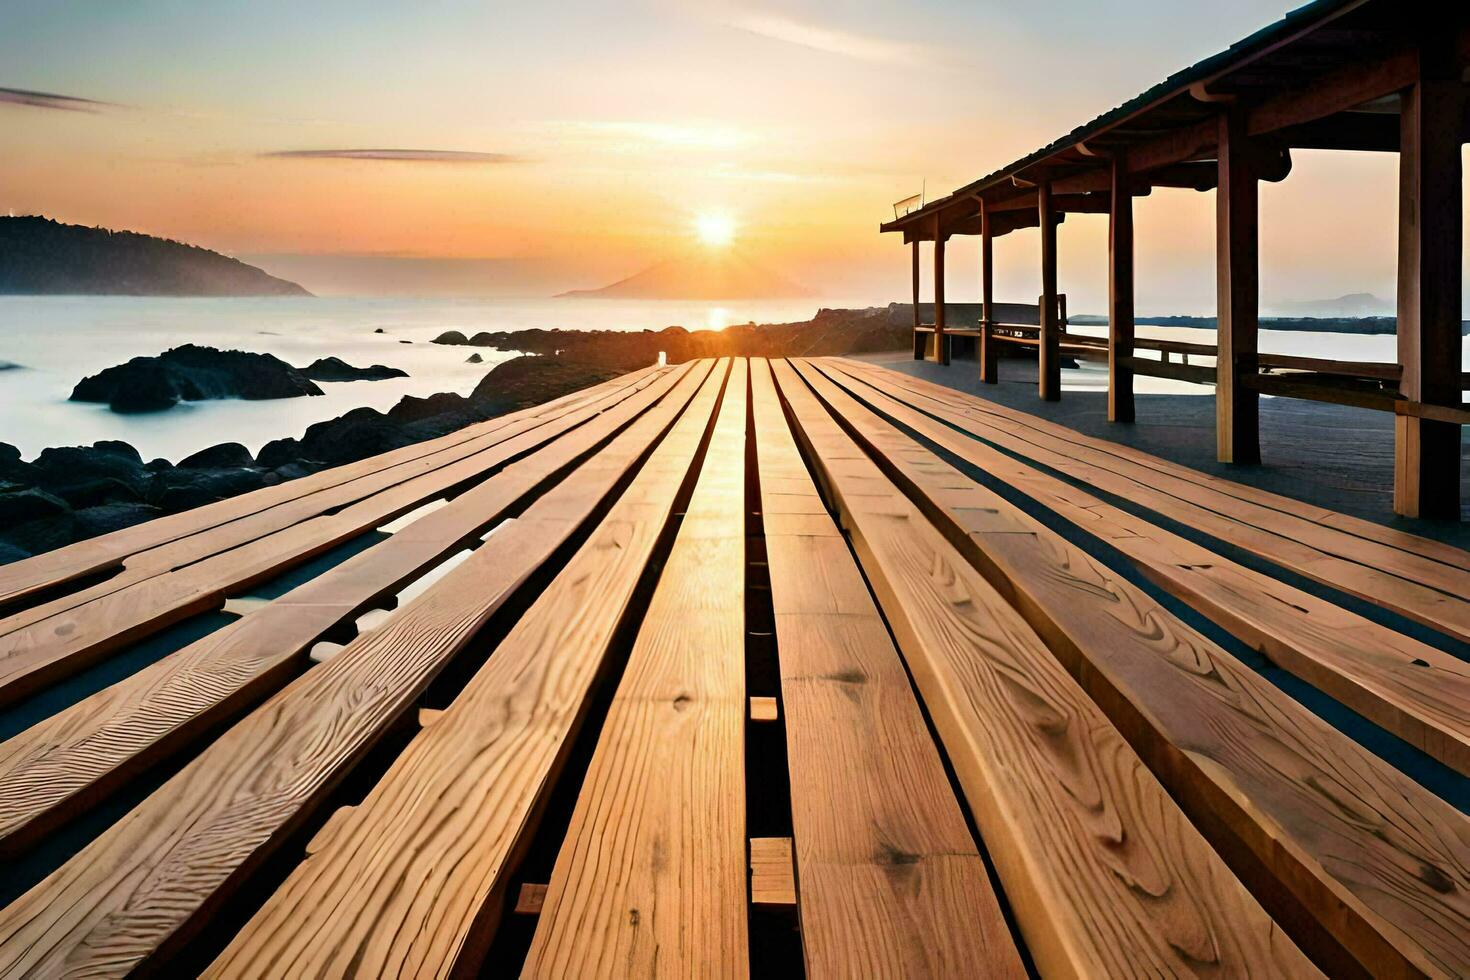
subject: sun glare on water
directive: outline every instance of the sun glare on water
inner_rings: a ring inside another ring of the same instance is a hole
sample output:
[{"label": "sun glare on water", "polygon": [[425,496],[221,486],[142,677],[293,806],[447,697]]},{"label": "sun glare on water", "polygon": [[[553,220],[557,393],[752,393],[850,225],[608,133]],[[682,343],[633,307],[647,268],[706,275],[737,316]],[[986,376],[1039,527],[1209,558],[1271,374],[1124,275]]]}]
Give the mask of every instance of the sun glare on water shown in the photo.
[{"label": "sun glare on water", "polygon": [[697,215],[695,221],[695,231],[700,241],[708,247],[723,247],[729,245],[735,237],[736,228],[734,219],[728,214],[720,212],[707,212]]}]

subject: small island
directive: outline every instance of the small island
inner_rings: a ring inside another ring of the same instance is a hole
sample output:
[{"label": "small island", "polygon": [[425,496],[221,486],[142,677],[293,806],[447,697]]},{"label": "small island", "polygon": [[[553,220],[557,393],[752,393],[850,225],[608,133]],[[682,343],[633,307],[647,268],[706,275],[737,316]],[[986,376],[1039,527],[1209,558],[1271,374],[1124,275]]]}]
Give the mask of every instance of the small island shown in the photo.
[{"label": "small island", "polygon": [[141,296],[311,296],[303,287],[214,251],[145,234],[66,224],[40,216],[0,217],[0,295],[118,295]]}]

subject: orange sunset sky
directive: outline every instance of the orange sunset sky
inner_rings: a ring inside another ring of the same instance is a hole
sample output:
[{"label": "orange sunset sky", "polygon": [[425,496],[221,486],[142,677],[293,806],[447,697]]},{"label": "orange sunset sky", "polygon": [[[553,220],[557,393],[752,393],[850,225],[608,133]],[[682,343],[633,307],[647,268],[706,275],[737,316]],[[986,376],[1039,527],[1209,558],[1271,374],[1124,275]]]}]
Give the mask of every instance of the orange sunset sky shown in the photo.
[{"label": "orange sunset sky", "polygon": [[[1283,14],[1282,0],[1222,3],[1132,0],[1105,19],[1083,0],[906,3],[584,2],[170,2],[88,0],[63,4],[3,4],[0,19],[0,209],[175,237],[272,266],[303,254],[499,260],[478,265],[473,290],[490,295],[536,295],[599,285],[698,244],[698,216],[726,216],[747,253],[832,301],[884,302],[907,297],[907,257],[897,238],[875,232],[893,201],[927,187],[931,197],[1003,165]],[[1264,304],[1366,291],[1393,296],[1396,156],[1300,152],[1289,180],[1262,188]],[[1202,312],[1213,307],[1213,195],[1161,190],[1137,204],[1140,312]],[[1062,285],[1077,312],[1101,311],[1105,294],[1105,217],[1071,215],[1061,230]],[[1030,302],[1039,288],[1034,230],[997,244],[1000,298]],[[951,248],[950,298],[976,296],[974,241]],[[342,270],[303,283],[320,292],[379,292],[383,282]],[[361,150],[426,150],[395,160]]]}]

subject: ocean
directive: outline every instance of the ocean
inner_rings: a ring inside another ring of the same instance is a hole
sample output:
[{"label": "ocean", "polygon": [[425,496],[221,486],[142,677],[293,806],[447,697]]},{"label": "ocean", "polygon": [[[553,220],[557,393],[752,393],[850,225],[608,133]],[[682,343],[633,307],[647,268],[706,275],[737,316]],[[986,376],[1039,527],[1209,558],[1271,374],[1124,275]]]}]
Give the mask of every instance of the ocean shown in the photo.
[{"label": "ocean", "polygon": [[[253,453],[275,438],[300,435],[307,426],[364,406],[386,411],[406,395],[424,396],[439,392],[469,393],[493,365],[516,355],[489,349],[433,345],[432,339],[450,328],[469,335],[482,330],[542,328],[639,330],[679,325],[694,329],[749,322],[788,322],[809,319],[820,305],[815,300],[718,303],[582,299],[478,300],[442,299],[54,297],[0,297],[0,441],[16,445],[27,460],[48,446],[87,445],[101,439],[120,439],[133,445],[147,459],[162,457],[174,462],[197,450],[226,441],[243,443]],[[407,370],[409,378],[319,384],[325,395],[263,401],[221,400],[184,403],[164,412],[121,416],[100,405],[67,401],[80,379],[139,355],[153,355],[185,343],[274,354],[299,368],[328,355],[355,365],[383,364]],[[485,363],[465,363],[477,351]]]},{"label": "ocean", "polygon": [[[819,307],[864,306],[873,304],[832,300],[760,301],[721,303],[588,299],[459,299],[0,297],[0,441],[16,445],[28,460],[47,446],[84,445],[103,439],[120,439],[133,445],[147,459],[161,457],[174,461],[205,447],[226,441],[241,442],[254,453],[272,439],[299,435],[308,426],[364,405],[385,411],[405,395],[423,396],[445,391],[467,394],[494,364],[515,355],[487,349],[433,345],[430,341],[442,332],[541,328],[639,330],[678,325],[697,330],[748,322],[791,322],[809,319]],[[152,355],[184,343],[270,353],[300,367],[324,356],[337,356],[355,365],[385,364],[408,371],[408,378],[371,382],[321,383],[325,396],[261,401],[228,400],[185,403],[165,412],[121,416],[102,406],[66,400],[80,378],[140,355]],[[1396,357],[1394,337],[1295,332],[1261,331],[1261,350],[1278,353],[1392,362]],[[1106,388],[1105,365],[1088,363],[1063,373],[1064,390]],[[1139,326],[1138,334],[1212,344],[1212,330]],[[1212,388],[1159,379],[1138,378],[1138,392],[1209,394]],[[1105,334],[1105,327],[1075,326],[1077,332]],[[484,364],[465,363],[473,352],[480,352]]]}]

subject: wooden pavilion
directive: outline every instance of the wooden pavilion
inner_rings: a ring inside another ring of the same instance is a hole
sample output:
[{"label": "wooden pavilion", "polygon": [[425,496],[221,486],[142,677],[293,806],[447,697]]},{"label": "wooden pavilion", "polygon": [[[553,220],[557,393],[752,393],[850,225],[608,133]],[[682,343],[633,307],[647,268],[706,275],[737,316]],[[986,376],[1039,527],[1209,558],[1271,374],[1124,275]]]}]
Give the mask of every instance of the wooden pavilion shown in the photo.
[{"label": "wooden pavilion", "polygon": [[[1470,8],[1463,4],[1366,0],[1317,0],[1025,157],[881,226],[912,244],[914,304],[918,311],[920,241],[934,242],[935,323],[915,322],[915,356],[948,361],[951,336],[978,337],[981,379],[994,383],[1000,347],[1022,345],[1038,350],[1040,398],[1059,399],[1061,355],[1107,357],[1109,420],[1132,421],[1134,375],[1215,384],[1218,458],[1224,462],[1259,462],[1258,398],[1261,393],[1323,401],[1396,413],[1394,511],[1412,517],[1459,517],[1461,425],[1470,421],[1462,396],[1462,144],[1466,139],[1467,67],[1470,63]],[[1258,351],[1258,184],[1285,179],[1297,148],[1399,152],[1400,174],[1396,365],[1265,354]],[[1216,346],[1147,340],[1135,337],[1133,197],[1147,196],[1155,186],[1216,190],[1218,338]],[[1056,229],[1069,211],[1110,216],[1108,337],[1069,334],[1056,266]],[[1040,326],[998,323],[993,316],[992,245],[994,238],[1028,226],[1041,228]],[[944,315],[945,241],[955,235],[980,235],[982,318],[974,327],[948,325]],[[1189,354],[1217,357],[1215,367],[1188,364]],[[1139,350],[1161,351],[1162,359],[1139,357]]]}]

